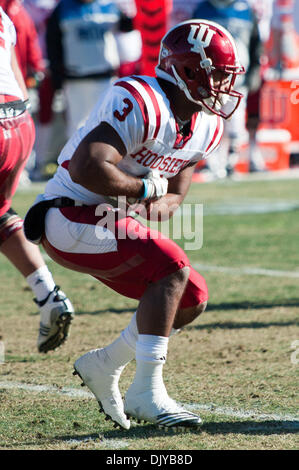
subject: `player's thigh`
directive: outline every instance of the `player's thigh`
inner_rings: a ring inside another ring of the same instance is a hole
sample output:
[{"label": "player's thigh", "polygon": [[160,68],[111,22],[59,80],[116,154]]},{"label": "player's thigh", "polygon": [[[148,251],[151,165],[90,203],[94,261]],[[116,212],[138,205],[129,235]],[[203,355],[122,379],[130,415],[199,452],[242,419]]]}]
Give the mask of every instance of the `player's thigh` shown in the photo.
[{"label": "player's thigh", "polygon": [[24,168],[31,152],[35,136],[35,131],[33,121],[28,112],[26,112],[16,118],[10,119],[0,119],[0,156],[1,160],[0,169],[0,216],[7,212],[11,204],[11,199],[17,188],[22,171]]}]

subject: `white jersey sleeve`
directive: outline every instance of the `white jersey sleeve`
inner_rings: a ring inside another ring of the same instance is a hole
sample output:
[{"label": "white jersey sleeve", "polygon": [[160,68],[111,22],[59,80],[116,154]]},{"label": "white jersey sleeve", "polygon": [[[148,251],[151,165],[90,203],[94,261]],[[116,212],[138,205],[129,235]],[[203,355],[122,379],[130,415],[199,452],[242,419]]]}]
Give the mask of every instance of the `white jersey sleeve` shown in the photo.
[{"label": "white jersey sleeve", "polygon": [[[94,110],[97,114],[95,118],[97,122],[106,122],[112,126],[119,135],[123,142],[128,154],[135,150],[138,146],[144,142],[146,133],[148,128],[147,111],[143,101],[139,100],[138,99],[137,95],[133,96],[127,87],[127,82],[120,81],[115,84],[109,91],[101,105]],[[125,87],[121,85],[125,83]]]}]

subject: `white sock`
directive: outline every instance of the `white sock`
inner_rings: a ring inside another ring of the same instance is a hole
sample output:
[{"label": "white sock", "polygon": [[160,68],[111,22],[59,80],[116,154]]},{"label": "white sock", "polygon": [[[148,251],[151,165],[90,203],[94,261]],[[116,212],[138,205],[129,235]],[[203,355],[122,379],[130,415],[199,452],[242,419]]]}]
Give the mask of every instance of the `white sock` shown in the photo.
[{"label": "white sock", "polygon": [[55,284],[51,273],[46,265],[44,265],[29,275],[26,279],[29,285],[32,290],[38,301],[42,301],[54,290]]},{"label": "white sock", "polygon": [[138,340],[136,344],[136,361],[141,360],[147,362],[162,363],[164,364],[166,360],[168,345],[168,337],[152,335],[138,334]]},{"label": "white sock", "polygon": [[[136,312],[135,312],[128,326],[123,330],[118,338],[112,343],[104,348],[110,359],[114,364],[116,368],[124,366],[134,359],[136,354],[136,345],[138,338],[138,332],[136,318]],[[159,344],[166,345],[166,350],[162,349],[162,355],[166,360],[168,338],[149,335],[139,335],[141,338],[141,343],[139,343],[142,351],[151,347],[154,337],[154,351],[159,352],[160,348]],[[172,329],[170,336],[175,334],[181,330]],[[158,337],[158,345],[155,343]],[[151,356],[151,350],[149,349],[149,353]]]},{"label": "white sock", "polygon": [[136,312],[135,312],[128,326],[122,331],[121,335],[124,341],[134,352],[134,358],[135,356],[136,344],[138,337],[138,331],[136,317]]},{"label": "white sock", "polygon": [[136,319],[136,312],[135,312],[128,326],[123,330],[118,338],[112,343],[104,348],[109,357],[116,367],[125,366],[129,362],[135,357],[135,351],[138,334]]},{"label": "white sock", "polygon": [[151,335],[142,335],[138,335],[138,340],[136,344],[136,371],[133,383],[130,387],[130,391],[135,391],[135,393],[140,393],[144,391],[151,390],[153,394],[157,393],[158,395],[167,394],[165,386],[163,382],[163,366],[166,360],[168,344],[168,338],[166,337]]}]

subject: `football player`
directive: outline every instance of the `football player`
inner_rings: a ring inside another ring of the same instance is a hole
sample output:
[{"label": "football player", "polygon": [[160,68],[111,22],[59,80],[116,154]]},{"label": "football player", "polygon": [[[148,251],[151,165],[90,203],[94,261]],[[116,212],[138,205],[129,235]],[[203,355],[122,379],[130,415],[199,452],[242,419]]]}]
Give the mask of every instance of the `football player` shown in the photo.
[{"label": "football player", "polygon": [[[192,268],[184,251],[170,239],[156,233],[132,217],[122,207],[114,207],[114,198],[121,196],[141,201],[147,209],[147,217],[157,219],[170,217],[174,206],[180,205],[187,193],[195,166],[200,159],[205,158],[218,146],[223,130],[223,120],[229,117],[239,105],[242,96],[234,90],[235,78],[245,71],[239,62],[233,38],[223,27],[209,21],[191,20],[175,26],[163,38],[155,77],[133,76],[118,80],[98,101],[85,125],[74,134],[60,153],[58,170],[26,217],[25,228],[28,237],[37,242],[41,239],[47,252],[52,258],[65,267],[90,274],[120,294],[140,301],[129,325],[112,344],[86,353],[75,362],[75,371],[94,394],[105,414],[126,430],[130,425],[129,416],[167,427],[198,427],[201,421],[200,417],[184,409],[169,397],[164,384],[162,370],[166,360],[169,336],[193,320],[206,309],[208,290],[204,278]],[[127,363],[136,357],[136,374],[123,402],[118,386],[120,376]],[[46,212],[44,233],[38,233],[34,221],[39,209]],[[103,225],[105,211],[113,222]]]},{"label": "football player", "polygon": [[72,304],[62,291],[56,286],[51,273],[45,264],[38,247],[29,242],[24,236],[23,227],[23,221],[11,207],[11,200],[17,188],[21,173],[25,166],[31,152],[35,136],[34,124],[28,110],[28,96],[21,71],[18,65],[14,46],[16,42],[16,35],[13,23],[0,6],[0,152],[0,250],[19,271],[25,277],[35,296],[35,300],[40,309],[40,326],[37,345],[39,352],[46,352],[60,346],[66,339],[74,312]]}]

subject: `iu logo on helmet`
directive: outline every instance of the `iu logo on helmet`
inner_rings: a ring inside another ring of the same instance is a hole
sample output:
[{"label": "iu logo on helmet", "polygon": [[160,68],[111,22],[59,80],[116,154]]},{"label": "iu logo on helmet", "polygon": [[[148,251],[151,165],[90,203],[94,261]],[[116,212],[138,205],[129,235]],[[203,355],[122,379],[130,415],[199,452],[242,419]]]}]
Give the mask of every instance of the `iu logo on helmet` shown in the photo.
[{"label": "iu logo on helmet", "polygon": [[209,46],[214,35],[216,31],[209,29],[209,25],[191,25],[190,34],[189,32],[188,40],[189,44],[191,44],[194,46],[190,50],[197,53],[199,53],[202,57],[205,56],[204,48]]}]

